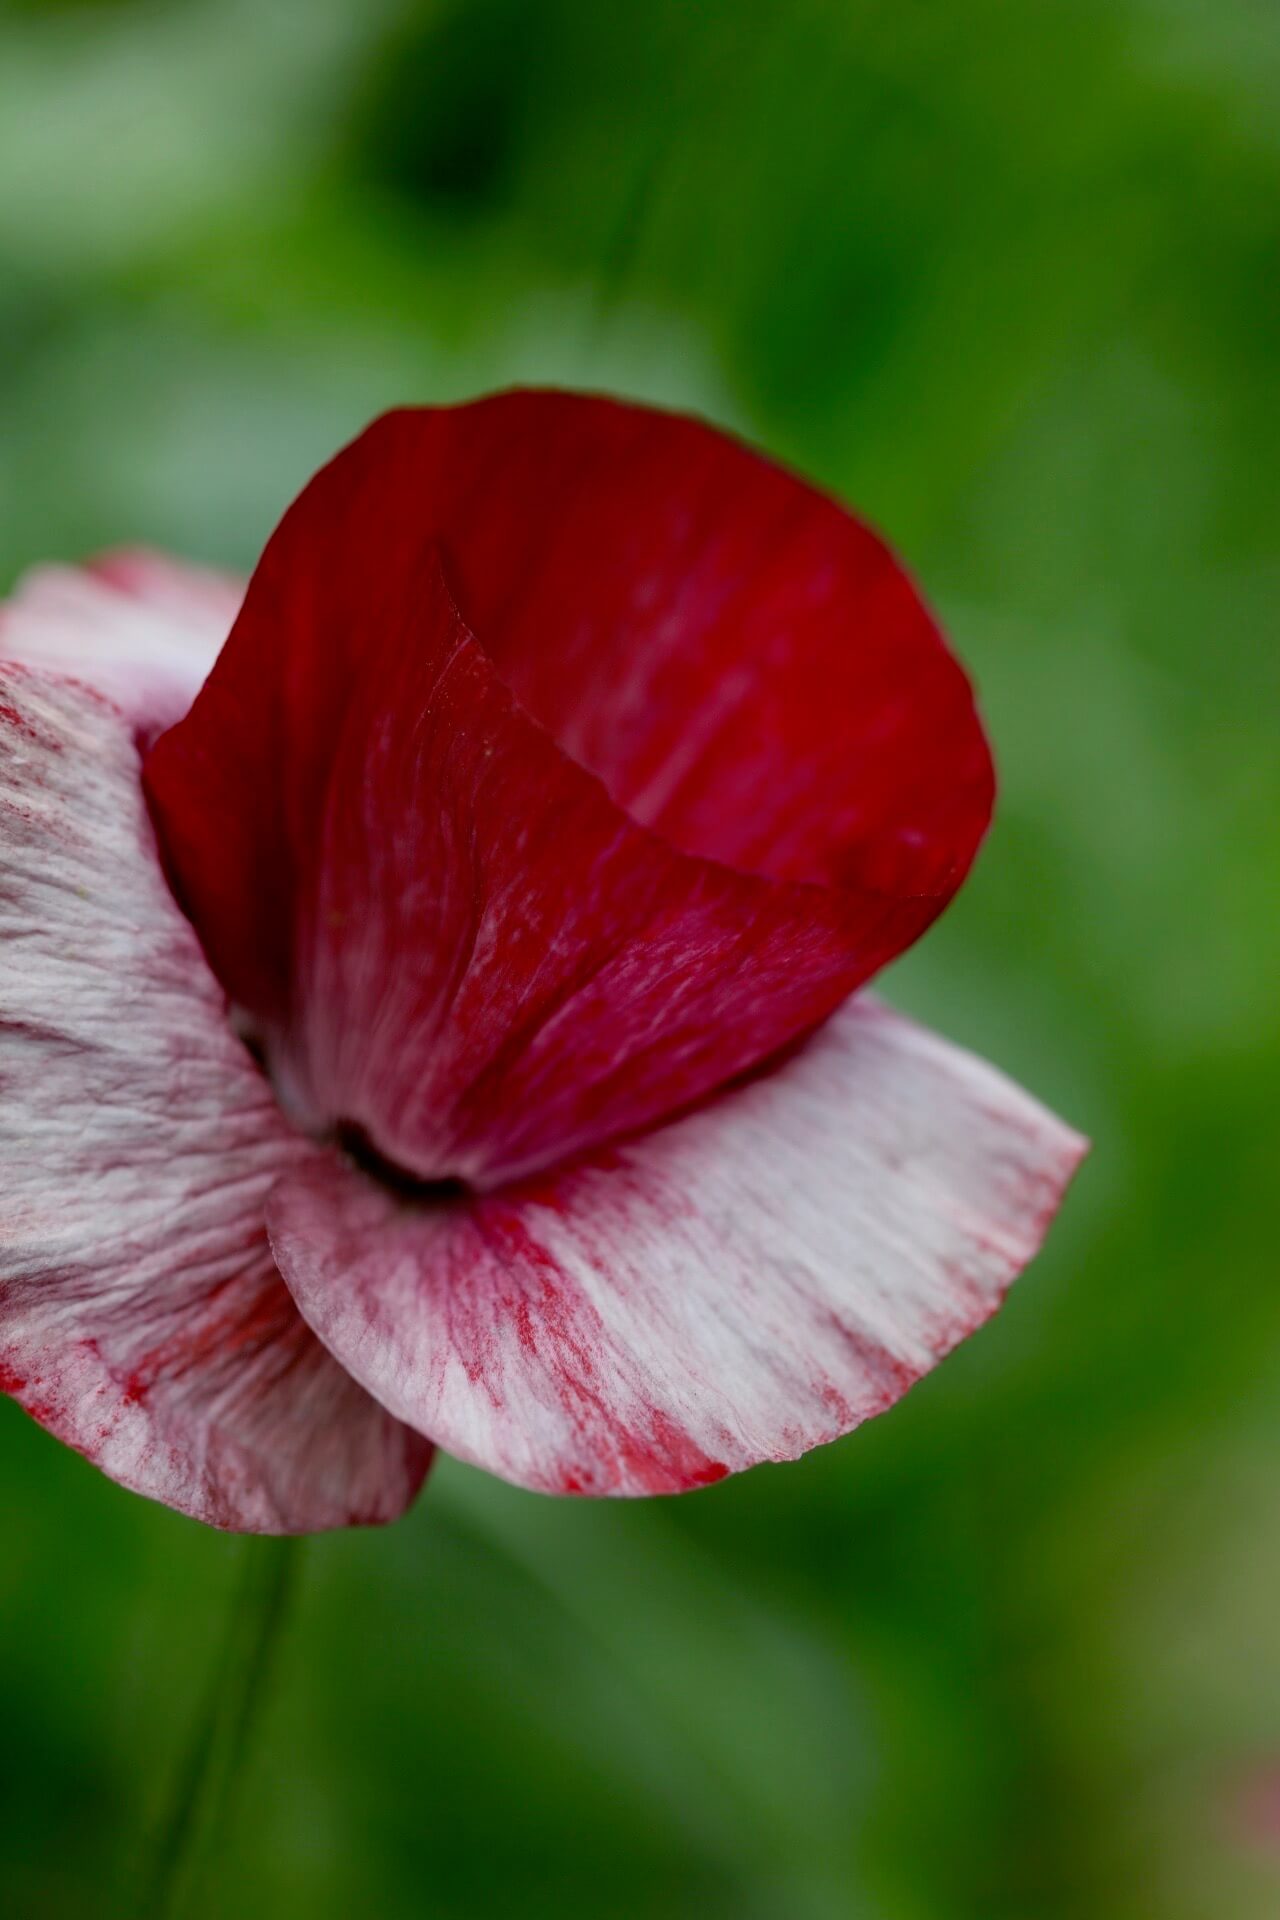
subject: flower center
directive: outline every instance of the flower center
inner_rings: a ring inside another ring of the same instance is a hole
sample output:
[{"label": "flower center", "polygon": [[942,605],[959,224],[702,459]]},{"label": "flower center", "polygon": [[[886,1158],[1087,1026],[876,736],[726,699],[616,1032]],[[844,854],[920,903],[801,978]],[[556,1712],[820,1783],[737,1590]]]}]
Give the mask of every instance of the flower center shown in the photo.
[{"label": "flower center", "polygon": [[421,1200],[446,1201],[458,1199],[468,1192],[467,1182],[457,1177],[425,1179],[390,1159],[380,1151],[363,1126],[356,1122],[343,1120],[334,1125],[329,1136],[356,1166],[383,1186],[401,1195]]},{"label": "flower center", "polygon": [[271,1052],[260,1031],[240,1009],[230,1009],[231,1026],[267,1082],[280,1109],[298,1130],[318,1142],[334,1144],[358,1169],[392,1192],[419,1200],[444,1202],[458,1199],[469,1191],[468,1183],[459,1176],[425,1178],[382,1153],[362,1123],[348,1118],[326,1123],[314,1115],[295,1087],[273,1070]]}]

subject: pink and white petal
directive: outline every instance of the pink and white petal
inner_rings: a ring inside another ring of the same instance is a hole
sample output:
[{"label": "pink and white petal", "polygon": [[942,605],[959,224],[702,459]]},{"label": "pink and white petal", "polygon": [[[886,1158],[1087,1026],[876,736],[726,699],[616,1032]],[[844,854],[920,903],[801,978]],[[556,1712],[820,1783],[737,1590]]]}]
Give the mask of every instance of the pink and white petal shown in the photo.
[{"label": "pink and white petal", "polygon": [[246,580],[237,574],[177,558],[143,546],[107,549],[85,561],[86,570],[126,595],[172,618],[216,652],[226,637],[244,599]]},{"label": "pink and white petal", "polygon": [[150,738],[183,716],[199,690],[231,628],[243,597],[243,583],[213,570],[188,565],[140,548],[105,553],[82,567],[51,565],[35,568],[19,581],[10,599],[0,607],[0,656],[85,682],[111,698]]},{"label": "pink and white petal", "polygon": [[162,878],[143,801],[131,723],[97,691],[13,664],[0,665],[0,1385],[48,1428],[126,1486],[215,1525],[253,1531],[295,1531],[395,1517],[420,1485],[431,1448],[372,1401],[318,1343],[297,1314],[272,1260],[264,1226],[264,1199],[275,1178],[317,1151],[288,1131],[264,1080],[226,1024],[222,996]]},{"label": "pink and white petal", "polygon": [[685,1490],[762,1461],[792,1458],[884,1410],[989,1315],[1039,1246],[1086,1143],[993,1068],[871,1000],[852,1001],[786,1063],[678,1121],[542,1181],[445,1205],[399,1199],[352,1168],[311,1164],[282,1176],[269,1201],[268,1225],[277,1260],[305,1317],[349,1370],[391,1410],[454,1454],[535,1490],[631,1495]]}]

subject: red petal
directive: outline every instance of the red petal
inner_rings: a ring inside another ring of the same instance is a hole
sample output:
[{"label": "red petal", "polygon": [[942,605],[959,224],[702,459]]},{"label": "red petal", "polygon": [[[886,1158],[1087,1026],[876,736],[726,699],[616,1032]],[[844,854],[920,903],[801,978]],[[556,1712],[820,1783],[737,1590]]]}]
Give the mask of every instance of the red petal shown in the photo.
[{"label": "red petal", "polygon": [[268,1203],[272,1247],[303,1312],[325,1342],[381,1401],[450,1451],[520,1484],[546,1491],[635,1494],[685,1490],[766,1459],[789,1459],[882,1411],[995,1310],[1010,1282],[1039,1246],[1085,1143],[995,1070],[878,1005],[861,999],[842,1011],[783,1067],[674,1124],[538,1183],[447,1205],[404,1201],[348,1166],[314,1164],[283,1177]]},{"label": "red petal", "polygon": [[430,1449],[377,1406],[321,1347],[299,1317],[272,1261],[264,1230],[264,1196],[283,1169],[300,1166],[317,1151],[288,1131],[264,1080],[226,1024],[222,996],[161,876],[143,804],[130,722],[100,694],[16,666],[0,666],[0,1383],[37,1419],[123,1484],[220,1527],[287,1532],[395,1517],[420,1485]]},{"label": "red petal", "polygon": [[[676,1111],[807,1030],[925,928],[961,881],[990,814],[991,767],[966,680],[880,542],[830,502],[705,425],[597,399],[513,393],[466,408],[387,415],[310,484],[270,541],[229,644],[192,712],[148,760],[148,789],[175,885],[229,994],[259,1023],[280,1085],[308,1124],[358,1126],[382,1155],[422,1175],[491,1184]],[[435,547],[485,649],[462,626],[431,556]]]}]

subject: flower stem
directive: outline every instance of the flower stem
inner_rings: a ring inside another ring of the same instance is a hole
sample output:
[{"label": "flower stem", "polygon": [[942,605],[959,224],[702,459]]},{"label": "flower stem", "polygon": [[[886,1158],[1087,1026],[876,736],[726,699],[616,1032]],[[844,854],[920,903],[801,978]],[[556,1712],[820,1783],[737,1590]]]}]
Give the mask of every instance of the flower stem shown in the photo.
[{"label": "flower stem", "polygon": [[245,1540],[241,1572],[221,1647],[152,1857],[139,1910],[141,1920],[177,1920],[196,1911],[212,1855],[222,1848],[234,1811],[237,1791],[269,1687],[273,1663],[300,1568],[302,1541],[290,1537]]}]

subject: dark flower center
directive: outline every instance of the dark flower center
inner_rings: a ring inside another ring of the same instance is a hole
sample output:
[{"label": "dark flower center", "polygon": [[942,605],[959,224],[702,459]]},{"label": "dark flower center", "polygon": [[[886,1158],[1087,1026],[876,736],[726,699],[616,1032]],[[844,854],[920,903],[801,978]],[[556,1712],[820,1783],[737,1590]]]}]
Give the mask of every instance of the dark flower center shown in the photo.
[{"label": "dark flower center", "polygon": [[331,1135],[337,1145],[358,1168],[392,1191],[419,1200],[446,1202],[462,1198],[468,1191],[467,1183],[458,1177],[449,1177],[427,1180],[391,1160],[377,1148],[362,1125],[352,1121],[338,1121]]}]

